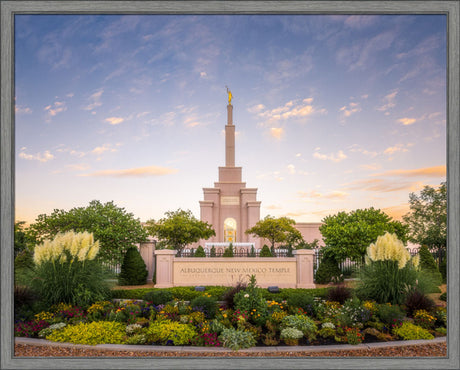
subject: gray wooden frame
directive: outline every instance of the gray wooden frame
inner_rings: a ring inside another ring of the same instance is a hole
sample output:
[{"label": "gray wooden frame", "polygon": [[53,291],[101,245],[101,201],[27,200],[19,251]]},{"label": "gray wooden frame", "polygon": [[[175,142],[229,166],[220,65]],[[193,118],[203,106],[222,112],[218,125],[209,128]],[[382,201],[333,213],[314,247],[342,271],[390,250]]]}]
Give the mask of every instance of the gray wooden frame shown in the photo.
[{"label": "gray wooden frame", "polygon": [[[456,1],[286,1],[60,1],[0,1],[1,9],[1,115],[0,180],[1,210],[0,217],[1,237],[0,241],[1,263],[1,335],[1,359],[0,368],[47,368],[89,369],[94,368],[162,368],[185,368],[189,369],[220,368],[256,368],[273,369],[324,368],[351,369],[360,368],[455,369],[460,368],[459,351],[459,293],[460,189],[459,174],[460,170],[459,87],[459,17],[460,3]],[[13,293],[13,244],[14,204],[14,83],[13,79],[14,61],[14,14],[73,13],[86,14],[132,14],[136,13],[157,14],[330,14],[441,14],[447,15],[448,56],[447,94],[448,98],[447,157],[448,208],[448,354],[446,358],[319,358],[159,358],[14,358],[14,351],[12,297]]]}]

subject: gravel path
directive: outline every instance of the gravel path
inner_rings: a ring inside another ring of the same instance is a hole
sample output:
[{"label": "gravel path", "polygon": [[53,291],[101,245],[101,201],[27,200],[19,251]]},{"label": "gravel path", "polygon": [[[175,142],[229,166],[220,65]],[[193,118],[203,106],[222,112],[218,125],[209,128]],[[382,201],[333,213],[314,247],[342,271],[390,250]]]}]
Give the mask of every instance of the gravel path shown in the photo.
[{"label": "gravel path", "polygon": [[73,346],[51,346],[28,344],[15,344],[15,357],[447,357],[447,349],[446,342],[436,343],[374,348],[361,348],[342,350],[338,349],[330,350],[323,350],[314,352],[297,349],[289,352],[263,351],[258,352],[254,348],[247,352],[243,351],[235,352],[210,351],[202,352],[199,351],[187,352],[182,351],[178,352],[169,347],[167,351],[146,350],[138,351],[80,348]]}]

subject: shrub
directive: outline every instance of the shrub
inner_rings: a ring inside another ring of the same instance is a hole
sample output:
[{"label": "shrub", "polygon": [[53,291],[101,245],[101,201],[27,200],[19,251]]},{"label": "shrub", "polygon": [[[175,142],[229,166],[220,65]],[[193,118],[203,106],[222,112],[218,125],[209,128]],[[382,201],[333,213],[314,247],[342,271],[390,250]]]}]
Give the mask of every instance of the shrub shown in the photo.
[{"label": "shrub", "polygon": [[427,330],[419,326],[413,324],[409,322],[404,322],[401,326],[393,329],[393,333],[398,336],[405,340],[409,340],[430,339],[434,339],[434,336]]},{"label": "shrub", "polygon": [[248,251],[247,256],[250,257],[256,257],[256,252],[254,247],[252,244],[251,249],[252,250]]},{"label": "shrub", "polygon": [[[424,244],[419,250],[418,254],[420,259],[419,265],[423,273],[431,275],[431,277],[434,283],[433,285],[439,286],[442,283],[443,279],[435,260],[430,252]],[[437,292],[435,288],[433,292]]]},{"label": "shrub", "polygon": [[420,310],[425,310],[430,311],[434,309],[435,305],[434,301],[428,297],[418,289],[412,289],[407,292],[404,303],[405,308],[408,314],[412,316],[415,311]]},{"label": "shrub", "polygon": [[222,343],[223,346],[231,349],[235,351],[244,348],[248,348],[252,347],[256,345],[256,341],[251,332],[241,330],[237,330],[233,328],[224,329],[219,337],[219,339]]},{"label": "shrub", "polygon": [[400,304],[404,299],[405,292],[407,289],[415,286],[417,281],[417,273],[416,268],[419,259],[417,255],[412,259],[409,252],[395,234],[386,233],[378,237],[376,242],[368,247],[366,258],[366,264],[360,271],[361,284],[357,289],[357,294],[365,298],[374,300],[380,303],[384,303],[389,302],[393,304]]},{"label": "shrub", "polygon": [[446,302],[447,300],[447,293],[445,292],[443,293],[439,296],[439,300],[444,301]]},{"label": "shrub", "polygon": [[46,328],[41,330],[38,334],[39,337],[43,338],[49,335],[51,335],[54,330],[56,330],[64,328],[68,324],[61,322],[59,323],[57,323],[53,324]]},{"label": "shrub", "polygon": [[242,282],[237,282],[236,286],[232,287],[226,291],[223,295],[222,299],[225,303],[226,308],[234,309],[234,298],[235,294],[247,288],[247,284]]},{"label": "shrub", "polygon": [[246,289],[240,291],[234,295],[234,306],[235,310],[239,310],[241,312],[247,312],[249,316],[250,321],[256,324],[262,325],[261,324],[265,323],[268,313],[268,308],[267,301],[263,297],[258,288],[256,288],[256,282],[255,277],[256,276],[252,275],[249,283]]},{"label": "shrub", "polygon": [[195,338],[197,334],[195,330],[191,325],[169,320],[163,320],[161,321],[157,321],[151,324],[147,330],[147,336],[151,342],[158,342],[164,344],[184,345],[188,344]]},{"label": "shrub", "polygon": [[145,263],[138,250],[134,247],[129,247],[125,253],[121,267],[121,271],[118,277],[119,285],[142,285],[146,284],[148,273]]},{"label": "shrub", "polygon": [[223,254],[223,257],[233,257],[234,255],[233,250],[233,246],[231,242],[230,244],[225,250]]},{"label": "shrub", "polygon": [[280,338],[283,339],[292,339],[297,340],[303,337],[303,333],[302,331],[292,327],[288,327],[283,329],[282,329],[280,333]]},{"label": "shrub", "polygon": [[315,282],[319,284],[326,284],[330,282],[334,277],[340,277],[341,273],[340,269],[336,260],[334,256],[325,250],[323,257],[317,270],[315,274]]},{"label": "shrub", "polygon": [[360,332],[358,328],[347,328],[346,331],[346,335],[347,343],[354,345],[361,344],[364,339],[364,335]]},{"label": "shrub", "polygon": [[268,246],[266,245],[264,245],[261,250],[259,256],[262,257],[273,257],[273,255]]},{"label": "shrub", "polygon": [[87,306],[96,300],[103,300],[110,294],[106,280],[107,275],[100,264],[95,258],[99,251],[99,243],[93,239],[93,235],[87,232],[77,233],[71,231],[63,234],[57,234],[53,240],[45,240],[43,244],[35,247],[34,258],[36,277],[32,282],[35,289],[43,301],[49,305],[61,302],[69,303],[79,306]]},{"label": "shrub", "polygon": [[346,300],[351,299],[353,290],[342,285],[339,285],[334,287],[328,288],[326,296],[326,299],[329,301],[340,302],[338,303],[343,304]]},{"label": "shrub", "polygon": [[14,312],[15,320],[19,320],[28,319],[33,316],[33,312],[36,306],[39,299],[38,295],[29,287],[25,286],[14,286]]},{"label": "shrub", "polygon": [[447,259],[445,256],[444,258],[441,262],[439,266],[439,270],[441,274],[443,284],[444,283],[446,283],[447,279]]},{"label": "shrub", "polygon": [[46,336],[46,339],[57,342],[68,342],[76,344],[85,344],[89,345],[104,344],[108,343],[113,344],[121,344],[125,341],[123,339],[125,335],[125,325],[121,323],[106,321],[98,321],[100,322],[83,323],[67,326],[62,329],[53,331],[50,335]]},{"label": "shrub", "polygon": [[213,245],[210,251],[210,257],[216,257],[216,250],[214,246]]},{"label": "shrub", "polygon": [[315,315],[316,311],[316,308],[314,298],[312,295],[304,293],[299,293],[288,296],[287,303],[291,308],[300,308],[306,312],[311,316]]},{"label": "shrub", "polygon": [[385,304],[381,304],[378,306],[378,310],[377,314],[379,319],[385,324],[389,326],[391,325],[395,325],[401,322],[403,319],[405,315],[401,308],[397,305]]},{"label": "shrub", "polygon": [[345,302],[340,309],[337,319],[342,326],[353,327],[357,326],[362,327],[370,320],[371,316],[371,311],[362,305],[359,299],[355,298],[354,299],[350,299]]},{"label": "shrub", "polygon": [[157,289],[159,290],[153,290],[147,293],[143,296],[143,300],[150,302],[152,302],[156,305],[165,304],[173,300],[173,295],[170,291],[162,289]]},{"label": "shrub", "polygon": [[285,328],[289,327],[297,329],[301,331],[307,339],[311,340],[315,339],[315,335],[317,328],[313,320],[304,315],[296,314],[298,315],[290,315],[283,318],[281,322],[281,328]]},{"label": "shrub", "polygon": [[432,315],[428,312],[427,311],[422,309],[423,310],[418,310],[414,312],[413,316],[414,320],[414,324],[426,329],[432,329],[436,321],[436,317]]},{"label": "shrub", "polygon": [[14,335],[20,337],[37,337],[39,332],[50,325],[48,321],[44,320],[34,320],[32,321],[20,321],[15,323],[14,328]]},{"label": "shrub", "polygon": [[200,245],[197,249],[194,254],[194,257],[206,257],[206,254],[202,246]]},{"label": "shrub", "polygon": [[218,305],[216,299],[210,296],[202,295],[204,296],[199,296],[195,298],[190,302],[190,306],[191,306],[193,310],[199,311],[203,312],[208,319],[214,319]]}]

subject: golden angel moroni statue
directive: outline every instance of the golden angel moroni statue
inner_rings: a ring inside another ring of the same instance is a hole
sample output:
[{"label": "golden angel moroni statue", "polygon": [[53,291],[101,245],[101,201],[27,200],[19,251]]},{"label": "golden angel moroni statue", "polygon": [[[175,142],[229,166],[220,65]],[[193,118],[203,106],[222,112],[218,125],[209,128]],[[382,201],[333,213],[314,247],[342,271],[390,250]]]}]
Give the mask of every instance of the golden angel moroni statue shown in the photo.
[{"label": "golden angel moroni statue", "polygon": [[228,97],[228,101],[229,105],[231,105],[232,95],[231,91],[228,89],[228,87],[226,87],[227,89]]}]

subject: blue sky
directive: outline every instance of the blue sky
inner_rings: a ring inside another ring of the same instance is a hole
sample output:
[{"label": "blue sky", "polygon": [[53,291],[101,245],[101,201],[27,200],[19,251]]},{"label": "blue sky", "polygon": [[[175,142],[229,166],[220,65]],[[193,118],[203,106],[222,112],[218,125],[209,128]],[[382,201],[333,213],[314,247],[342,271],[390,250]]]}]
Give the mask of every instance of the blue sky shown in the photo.
[{"label": "blue sky", "polygon": [[92,200],[113,201],[143,221],[161,218],[168,210],[189,209],[198,217],[203,187],[212,187],[218,176],[217,168],[225,164],[223,131],[226,123],[227,85],[232,91],[236,132],[236,166],[243,166],[243,179],[248,187],[257,187],[262,215],[287,216],[299,222],[319,222],[328,214],[368,207],[380,208],[396,219],[408,211],[409,192],[418,192],[424,185],[436,186],[446,178],[446,18],[442,15],[329,15],[254,16],[238,15],[216,16],[104,15],[17,15],[15,19],[16,175],[16,219],[32,222],[39,214],[86,205]]}]

